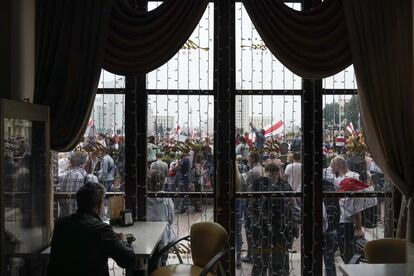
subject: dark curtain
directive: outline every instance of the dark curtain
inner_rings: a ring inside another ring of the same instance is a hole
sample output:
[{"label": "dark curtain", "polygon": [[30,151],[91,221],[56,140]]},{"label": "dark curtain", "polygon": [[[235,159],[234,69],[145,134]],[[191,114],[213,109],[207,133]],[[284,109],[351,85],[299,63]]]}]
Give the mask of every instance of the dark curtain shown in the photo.
[{"label": "dark curtain", "polygon": [[175,55],[189,37],[201,18],[208,4],[208,0],[167,0],[160,6],[154,10],[147,12],[141,12],[131,7],[128,0],[114,0],[109,29],[108,38],[105,51],[104,69],[113,73],[123,75],[132,75],[150,72],[165,63]]},{"label": "dark curtain", "polygon": [[330,76],[341,71],[351,64],[351,52],[349,47],[345,20],[343,11],[342,0],[327,0],[317,7],[309,11],[296,11],[285,5],[282,0],[243,0],[244,5],[253,23],[266,45],[276,58],[291,71],[300,76],[309,79],[318,79]]},{"label": "dark curtain", "polygon": [[34,103],[49,105],[51,122],[50,130],[51,134],[51,150],[66,151],[72,148],[79,142],[83,135],[92,109],[103,60],[104,48],[111,9],[112,0],[38,0],[37,4],[36,51],[36,77]]},{"label": "dark curtain", "polygon": [[404,0],[391,1],[387,0],[344,0],[344,9],[357,80],[360,99],[362,121],[367,144],[375,160],[396,186],[404,195],[398,228],[398,237],[414,242],[414,204],[412,196],[414,189],[414,117],[413,112],[414,102],[413,79],[413,32],[412,1]]}]

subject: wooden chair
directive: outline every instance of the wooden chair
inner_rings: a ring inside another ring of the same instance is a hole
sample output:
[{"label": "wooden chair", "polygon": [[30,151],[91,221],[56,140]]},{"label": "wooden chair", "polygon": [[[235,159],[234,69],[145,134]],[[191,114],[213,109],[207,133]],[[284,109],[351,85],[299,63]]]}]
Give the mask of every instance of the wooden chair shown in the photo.
[{"label": "wooden chair", "polygon": [[[228,235],[225,229],[220,224],[212,222],[200,222],[191,226],[190,235],[173,241],[160,251],[157,256],[161,256],[172,248],[174,248],[180,262],[180,264],[164,266],[157,269],[151,273],[151,276],[171,276],[175,275],[186,276],[199,276],[214,275],[217,265],[221,258],[229,252],[233,250],[233,248],[225,249],[228,238]],[[184,264],[178,252],[176,245],[183,240],[189,240],[191,248],[192,258],[194,265],[188,264]]]},{"label": "wooden chair", "polygon": [[407,263],[406,256],[406,240],[402,239],[390,238],[383,238],[385,239],[374,240],[367,242],[364,248],[365,254],[366,259],[368,263]]}]

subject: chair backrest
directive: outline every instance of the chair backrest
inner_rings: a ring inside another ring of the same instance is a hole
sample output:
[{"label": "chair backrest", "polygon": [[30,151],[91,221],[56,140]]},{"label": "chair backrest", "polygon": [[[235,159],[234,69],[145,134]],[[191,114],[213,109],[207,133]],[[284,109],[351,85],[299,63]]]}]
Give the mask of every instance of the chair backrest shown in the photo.
[{"label": "chair backrest", "polygon": [[225,247],[225,245],[228,239],[228,235],[226,231],[220,224],[213,222],[199,222],[191,226],[190,234],[191,238],[191,247],[193,263],[201,267],[205,267],[210,260]]},{"label": "chair backrest", "polygon": [[406,240],[402,239],[388,238],[383,238],[385,239],[374,240],[367,242],[364,248],[366,258],[368,263],[406,263]]}]

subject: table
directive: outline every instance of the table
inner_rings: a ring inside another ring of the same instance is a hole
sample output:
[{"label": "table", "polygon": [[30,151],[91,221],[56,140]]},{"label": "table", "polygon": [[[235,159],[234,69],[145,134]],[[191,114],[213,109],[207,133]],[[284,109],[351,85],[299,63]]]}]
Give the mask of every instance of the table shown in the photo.
[{"label": "table", "polygon": [[343,264],[339,266],[339,270],[346,276],[357,276],[361,275],[362,276],[398,276],[413,275],[412,271],[410,275],[406,264]]},{"label": "table", "polygon": [[127,234],[133,234],[136,240],[131,244],[137,257],[137,266],[136,271],[127,271],[127,275],[148,275],[148,261],[156,250],[165,230],[166,230],[167,222],[135,222],[134,225],[126,227],[114,226],[114,231],[119,233],[120,232]]},{"label": "table", "polygon": [[[157,248],[167,226],[167,222],[135,222],[134,225],[125,227],[117,226],[113,226],[115,232],[120,233],[129,234],[133,234],[136,240],[131,244],[133,248],[137,258],[137,265],[136,269],[131,271],[127,269],[126,274],[127,276],[134,275],[148,275],[148,262],[151,257],[154,253]],[[45,256],[50,254],[50,247],[41,253],[45,255]]]}]

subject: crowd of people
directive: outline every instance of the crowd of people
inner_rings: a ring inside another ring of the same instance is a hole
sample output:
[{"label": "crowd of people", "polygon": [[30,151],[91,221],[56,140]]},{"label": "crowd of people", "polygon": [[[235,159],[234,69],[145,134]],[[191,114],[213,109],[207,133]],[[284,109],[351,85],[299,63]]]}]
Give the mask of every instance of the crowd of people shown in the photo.
[{"label": "crowd of people", "polygon": [[[251,128],[256,135],[256,141],[252,141],[251,136],[247,133],[241,134],[236,137],[237,189],[242,192],[261,192],[259,197],[252,196],[247,199],[240,199],[236,201],[236,267],[240,268],[242,262],[252,263],[252,275],[264,275],[269,271],[270,275],[289,275],[288,251],[292,248],[293,239],[298,238],[298,226],[301,222],[300,215],[301,197],[273,197],[262,193],[267,192],[275,193],[279,191],[300,192],[302,185],[301,140],[298,136],[287,140],[282,137],[275,137],[263,139],[265,132]],[[378,215],[375,210],[377,203],[377,198],[349,197],[333,198],[325,197],[323,203],[323,209],[324,259],[326,276],[336,275],[335,260],[335,255],[338,250],[344,263],[349,263],[353,257],[365,243],[364,228],[374,228],[376,224],[374,216]],[[366,151],[360,151],[364,148],[355,142],[361,143],[362,135],[345,136],[344,132],[337,132],[337,139],[329,141],[331,137],[324,140],[324,166],[322,183],[324,192],[373,192],[379,184],[372,181],[371,174],[382,173],[375,163]],[[242,233],[243,225],[246,234],[247,254],[242,257]],[[270,152],[265,148],[271,139],[275,139],[279,150]]]},{"label": "crowd of people", "polygon": [[[74,193],[88,181],[102,184],[108,192],[117,191],[124,191],[125,153],[125,148],[123,136],[108,137],[100,133],[93,139],[88,137],[82,141],[72,152],[58,153],[58,159],[57,164],[58,176],[55,184],[57,192],[63,192]],[[76,211],[76,202],[73,197],[68,199],[60,199],[58,202],[58,216],[66,216]]]},{"label": "crowd of people", "polygon": [[[262,275],[268,271],[273,275],[289,275],[288,253],[299,234],[301,197],[275,197],[263,196],[236,200],[236,265],[239,269],[242,261],[253,263],[252,275]],[[238,192],[276,192],[281,191],[300,192],[302,187],[302,169],[301,156],[302,144],[300,135],[266,137],[265,132],[250,125],[251,133],[237,133],[235,147],[238,180],[236,188]],[[149,136],[147,146],[147,192],[199,193],[212,191],[214,171],[213,164],[213,143],[210,137],[193,139],[189,138],[182,142],[172,139]],[[124,191],[125,151],[123,136],[107,137],[99,133],[94,141],[85,140],[72,152],[59,154],[58,192],[75,192],[86,182],[99,182],[109,191]],[[376,198],[342,198],[338,200],[325,198],[323,207],[324,221],[324,256],[326,275],[336,275],[334,256],[337,250],[345,263],[349,263],[358,248],[357,240],[364,238],[362,215],[366,210],[376,206],[377,202]],[[325,137],[324,146],[324,156],[323,191],[375,191],[370,176],[372,171],[381,172],[367,153],[363,153],[363,163],[355,164],[354,156],[347,147],[347,136],[342,132],[336,135],[340,138]],[[148,197],[147,202],[147,219],[151,221],[166,221],[170,224],[162,242],[166,244],[176,238],[172,226],[175,213],[186,214],[192,205],[194,212],[201,212],[202,204],[198,198],[187,197],[177,199]],[[74,199],[60,201],[60,216],[68,215],[76,210]],[[246,232],[247,252],[246,256],[242,256],[242,229]],[[162,260],[165,264],[166,255]]]}]

